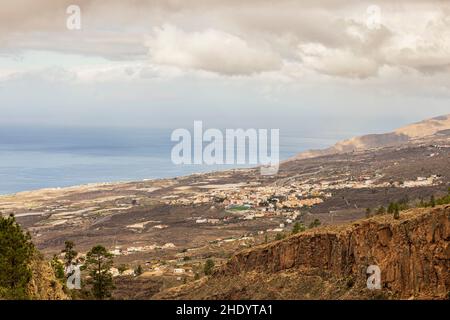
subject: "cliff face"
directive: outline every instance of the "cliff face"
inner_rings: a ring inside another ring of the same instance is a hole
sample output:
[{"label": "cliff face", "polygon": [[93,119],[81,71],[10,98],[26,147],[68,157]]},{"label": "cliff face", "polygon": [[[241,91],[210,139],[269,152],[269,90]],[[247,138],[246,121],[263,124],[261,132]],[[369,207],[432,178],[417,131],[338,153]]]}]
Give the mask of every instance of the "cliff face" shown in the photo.
[{"label": "cliff face", "polygon": [[[275,298],[367,298],[371,293],[366,289],[367,269],[368,265],[377,265],[381,270],[381,281],[383,297],[392,296],[396,298],[445,298],[450,290],[450,245],[450,206],[431,209],[414,209],[402,212],[399,220],[395,220],[389,215],[365,219],[349,225],[324,227],[299,234],[278,242],[250,249],[237,254],[208,281],[172,291],[165,297],[176,298],[209,298],[198,293],[205,291],[220,298],[273,298],[268,290],[266,295],[262,294],[260,289],[266,290],[264,283],[277,283],[285,292]],[[241,284],[246,282],[253,290],[248,290]],[[283,286],[280,281],[281,278],[290,280]],[[293,290],[303,291],[293,293]]]}]

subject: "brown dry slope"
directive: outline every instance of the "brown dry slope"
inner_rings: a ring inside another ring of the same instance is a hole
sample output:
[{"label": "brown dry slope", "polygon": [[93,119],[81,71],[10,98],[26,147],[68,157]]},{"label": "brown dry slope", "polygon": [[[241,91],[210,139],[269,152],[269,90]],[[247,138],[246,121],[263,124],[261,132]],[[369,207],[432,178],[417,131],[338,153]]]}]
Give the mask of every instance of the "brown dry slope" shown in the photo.
[{"label": "brown dry slope", "polygon": [[334,154],[365,150],[376,148],[395,146],[399,146],[418,139],[438,134],[440,132],[445,132],[450,130],[450,114],[429,119],[400,128],[392,132],[379,134],[370,134],[338,142],[334,146],[321,150],[310,150],[299,154],[290,159],[305,159]]},{"label": "brown dry slope", "polygon": [[[246,250],[235,255],[210,278],[163,292],[153,297],[163,299],[318,299],[391,298],[447,298],[450,288],[450,205],[430,209],[412,209],[401,213],[400,220],[394,220],[391,215],[387,215],[361,220],[351,224],[320,228],[292,236],[284,240]],[[366,285],[367,276],[366,272],[369,265],[378,265],[381,270],[382,290],[367,290]]]},{"label": "brown dry slope", "polygon": [[69,298],[64,291],[62,284],[58,280],[55,276],[52,268],[49,262],[45,261],[42,257],[38,256],[33,259],[31,263],[32,277],[30,282],[28,285],[28,293],[31,299],[38,300],[65,300]]}]

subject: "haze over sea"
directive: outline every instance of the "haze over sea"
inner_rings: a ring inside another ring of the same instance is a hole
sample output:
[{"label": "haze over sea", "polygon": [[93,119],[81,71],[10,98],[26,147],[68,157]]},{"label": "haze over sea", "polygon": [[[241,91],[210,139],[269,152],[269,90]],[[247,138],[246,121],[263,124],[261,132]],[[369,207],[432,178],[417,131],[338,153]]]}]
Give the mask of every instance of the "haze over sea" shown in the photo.
[{"label": "haze over sea", "polygon": [[[21,126],[5,127],[0,128],[0,194],[7,194],[36,189],[54,187],[63,187],[89,183],[104,182],[127,181],[181,176],[197,172],[204,172],[225,169],[238,166],[174,165],[170,159],[171,150],[175,142],[169,141],[172,130],[166,129],[104,128],[91,128],[31,127]],[[301,130],[280,131],[280,158],[285,159],[301,151],[313,148],[322,148],[333,144],[337,141],[355,134],[328,132],[301,132]]]}]

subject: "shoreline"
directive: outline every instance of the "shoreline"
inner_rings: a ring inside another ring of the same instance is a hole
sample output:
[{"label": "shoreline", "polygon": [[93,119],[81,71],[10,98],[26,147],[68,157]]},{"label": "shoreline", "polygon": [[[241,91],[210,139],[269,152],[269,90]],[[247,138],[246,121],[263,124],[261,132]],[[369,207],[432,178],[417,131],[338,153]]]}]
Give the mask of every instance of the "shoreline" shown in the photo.
[{"label": "shoreline", "polygon": [[[12,193],[0,194],[0,198],[19,196],[34,193],[42,192],[63,191],[67,191],[76,190],[84,188],[88,189],[97,187],[122,185],[134,183],[149,182],[153,182],[169,180],[174,180],[182,178],[188,178],[192,176],[208,174],[222,173],[235,170],[251,170],[259,167],[251,167],[247,168],[243,167],[237,167],[229,169],[221,170],[215,170],[200,172],[196,172],[188,174],[183,175],[179,175],[171,177],[155,178],[146,178],[139,180],[124,180],[101,182],[96,182],[77,184],[68,186],[58,187],[47,187],[28,190],[20,191]],[[287,161],[287,159],[283,161]]]}]

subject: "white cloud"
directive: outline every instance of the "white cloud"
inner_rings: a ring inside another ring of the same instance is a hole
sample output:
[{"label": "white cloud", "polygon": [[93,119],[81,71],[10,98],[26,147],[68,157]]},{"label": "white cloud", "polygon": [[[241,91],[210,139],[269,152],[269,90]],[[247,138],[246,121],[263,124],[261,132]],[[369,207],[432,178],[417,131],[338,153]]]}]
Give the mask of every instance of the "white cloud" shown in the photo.
[{"label": "white cloud", "polygon": [[[319,75],[355,78],[363,79],[380,75],[379,70],[387,65],[401,70],[413,69],[426,74],[448,73],[450,64],[450,5],[449,1],[429,0],[400,0],[395,2],[384,0],[375,1],[381,10],[381,28],[377,30],[367,28],[367,8],[373,1],[323,0],[307,0],[303,1],[281,0],[274,2],[270,0],[241,1],[235,0],[195,0],[189,1],[167,0],[134,0],[133,7],[122,1],[78,0],[82,10],[82,31],[70,32],[65,29],[65,8],[71,0],[19,0],[4,5],[0,11],[0,52],[15,53],[30,50],[44,50],[103,57],[115,61],[147,63],[151,66],[171,66],[186,71],[205,71],[227,76],[234,75],[255,75],[259,73],[278,72],[280,77],[288,76],[293,73],[285,66],[291,66],[305,75],[313,71]],[[313,44],[322,46],[322,51],[315,54],[308,53],[304,49]],[[141,73],[144,78],[152,77],[152,71],[147,69]]]},{"label": "white cloud", "polygon": [[362,56],[358,56],[350,50],[332,49],[327,48],[322,45],[314,43],[300,45],[300,54],[302,58],[304,66],[325,74],[335,76],[355,78],[366,78],[377,74],[379,66],[375,60]]},{"label": "white cloud", "polygon": [[229,75],[245,75],[279,69],[281,65],[281,59],[268,48],[259,48],[252,46],[240,37],[217,30],[209,29],[199,32],[186,32],[174,26],[168,25],[164,25],[163,27],[155,29],[154,36],[149,39],[147,43],[150,51],[151,59],[153,63],[176,66],[181,68],[192,69],[197,69]]}]

